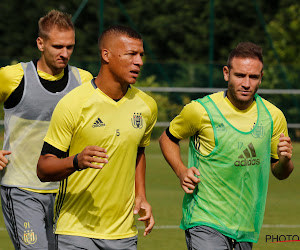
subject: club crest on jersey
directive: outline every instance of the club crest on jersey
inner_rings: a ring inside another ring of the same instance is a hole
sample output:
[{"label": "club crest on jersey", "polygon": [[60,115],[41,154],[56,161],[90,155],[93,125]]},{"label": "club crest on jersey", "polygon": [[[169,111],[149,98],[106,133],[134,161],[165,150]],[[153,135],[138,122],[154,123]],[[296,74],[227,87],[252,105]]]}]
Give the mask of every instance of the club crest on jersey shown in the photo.
[{"label": "club crest on jersey", "polygon": [[259,125],[257,124],[256,128],[253,130],[252,135],[254,138],[260,138],[264,137],[265,132],[264,131],[264,127],[261,125]]},{"label": "club crest on jersey", "polygon": [[30,245],[35,244],[37,240],[37,236],[34,232],[33,230],[26,230],[28,231],[24,231],[24,234],[22,238],[24,242],[26,245]]},{"label": "club crest on jersey", "polygon": [[141,129],[143,126],[143,121],[142,114],[140,113],[134,113],[133,116],[133,118],[131,118],[131,121],[134,128],[136,128]]}]

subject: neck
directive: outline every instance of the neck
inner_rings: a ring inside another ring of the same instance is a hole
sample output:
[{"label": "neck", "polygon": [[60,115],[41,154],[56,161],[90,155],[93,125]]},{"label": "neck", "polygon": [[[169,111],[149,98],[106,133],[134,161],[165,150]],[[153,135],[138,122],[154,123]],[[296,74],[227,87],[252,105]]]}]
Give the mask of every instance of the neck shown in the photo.
[{"label": "neck", "polygon": [[43,58],[40,58],[37,62],[37,70],[42,71],[50,75],[57,75],[63,71],[64,70],[63,68],[61,69],[62,68],[56,69],[58,68],[53,68],[49,67]]},{"label": "neck", "polygon": [[100,71],[97,77],[96,76],[95,82],[96,86],[104,93],[111,98],[115,100],[124,97],[127,92],[129,85],[130,84],[122,84],[112,79],[107,80],[107,77],[104,77],[102,73]]}]

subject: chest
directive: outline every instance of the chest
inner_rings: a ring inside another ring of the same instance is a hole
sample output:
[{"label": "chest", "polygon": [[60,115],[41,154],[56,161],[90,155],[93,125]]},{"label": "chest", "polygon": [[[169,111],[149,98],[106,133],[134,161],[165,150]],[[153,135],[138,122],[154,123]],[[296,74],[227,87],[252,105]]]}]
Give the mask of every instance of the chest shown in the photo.
[{"label": "chest", "polygon": [[140,143],[145,133],[149,118],[148,111],[146,107],[142,105],[134,105],[129,101],[119,105],[103,102],[94,103],[85,107],[82,111],[77,130],[74,136],[78,138],[82,141],[91,145],[98,145],[102,147],[107,147],[112,145],[125,147],[131,144],[137,147]]}]

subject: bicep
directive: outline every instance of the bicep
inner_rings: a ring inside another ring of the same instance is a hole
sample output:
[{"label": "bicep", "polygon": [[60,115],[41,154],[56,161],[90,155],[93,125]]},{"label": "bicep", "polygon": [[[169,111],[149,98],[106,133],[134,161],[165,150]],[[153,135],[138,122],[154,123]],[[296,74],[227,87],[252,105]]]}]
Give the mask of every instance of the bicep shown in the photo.
[{"label": "bicep", "polygon": [[0,68],[0,102],[5,102],[8,98],[15,90],[19,85],[24,75],[24,72],[22,67],[20,63],[16,65],[8,66]]},{"label": "bicep", "polygon": [[195,102],[188,103],[190,104],[185,105],[181,112],[172,120],[170,124],[169,131],[173,136],[180,140],[185,139],[196,134],[200,129],[201,123],[202,118],[204,113],[204,109],[200,104]]},{"label": "bicep", "polygon": [[47,154],[51,154],[56,156],[58,158],[63,158],[67,157],[67,152],[60,150],[50,144],[46,142],[45,141],[41,152],[41,154],[42,156]]}]

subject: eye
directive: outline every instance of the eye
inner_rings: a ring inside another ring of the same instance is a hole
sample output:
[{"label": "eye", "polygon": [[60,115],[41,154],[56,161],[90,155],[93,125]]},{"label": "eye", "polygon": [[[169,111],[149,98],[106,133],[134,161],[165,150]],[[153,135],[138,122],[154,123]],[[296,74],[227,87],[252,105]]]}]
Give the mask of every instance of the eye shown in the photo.
[{"label": "eye", "polygon": [[256,80],[260,79],[259,78],[259,75],[250,75],[250,78]]},{"label": "eye", "polygon": [[236,74],[235,73],[236,77],[240,78],[244,78],[246,76],[243,74]]},{"label": "eye", "polygon": [[61,45],[53,45],[54,48],[59,49],[63,48],[63,46]]}]

